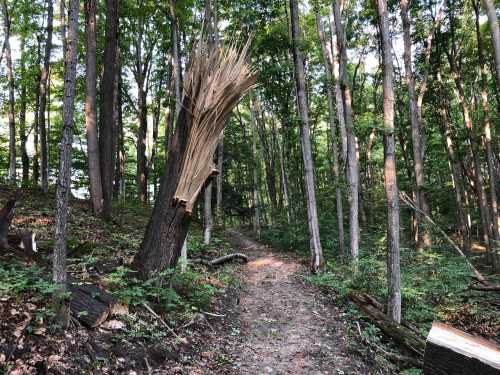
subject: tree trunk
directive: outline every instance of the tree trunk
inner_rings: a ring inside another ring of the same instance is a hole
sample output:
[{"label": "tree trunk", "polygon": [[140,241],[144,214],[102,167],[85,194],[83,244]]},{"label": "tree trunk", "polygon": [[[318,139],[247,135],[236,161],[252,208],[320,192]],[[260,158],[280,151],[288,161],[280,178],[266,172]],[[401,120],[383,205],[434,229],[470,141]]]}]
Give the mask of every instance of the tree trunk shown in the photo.
[{"label": "tree trunk", "polygon": [[8,93],[9,98],[8,107],[9,140],[9,172],[8,174],[10,183],[16,184],[16,139],[15,116],[15,87],[13,71],[12,57],[10,43],[10,31],[11,21],[7,4],[7,0],[3,0],[4,30],[5,38],[4,42],[5,48],[5,53],[7,69]]},{"label": "tree trunk", "polygon": [[498,86],[500,86],[500,33],[497,15],[496,7],[493,0],[482,0],[483,5],[486,11],[488,19],[490,31],[492,36],[493,52],[494,59],[495,63],[496,81]]},{"label": "tree trunk", "polygon": [[52,46],[53,22],[53,0],[47,0],[47,33],[45,45],[44,57],[40,80],[39,93],[39,111],[38,118],[39,124],[40,146],[41,170],[41,184],[43,192],[48,192],[48,152],[46,124],[46,119],[45,114],[47,107],[47,87],[50,65],[50,61]]},{"label": "tree trunk", "polygon": [[25,43],[25,39],[23,36],[21,39],[21,89],[20,102],[19,123],[20,145],[21,152],[22,170],[22,186],[27,187],[29,183],[29,164],[30,164],[26,145],[27,145],[26,122],[27,100],[26,69],[25,62],[26,58]]},{"label": "tree trunk", "polygon": [[393,76],[393,68],[391,40],[387,10],[387,5],[385,0],[378,0],[377,5],[380,31],[382,42],[383,68],[384,124],[384,139],[385,143],[384,158],[384,173],[388,212],[387,242],[388,260],[388,292],[387,315],[397,323],[401,323],[401,299],[400,276],[399,211],[399,195],[397,182],[395,141],[394,132],[394,99]]},{"label": "tree trunk", "polygon": [[90,193],[93,211],[95,216],[100,216],[102,213],[102,189],[99,150],[99,146],[97,122],[97,118],[96,97],[97,93],[96,86],[96,0],[85,0],[85,23],[86,45],[86,91],[85,112],[88,164],[90,187]]},{"label": "tree trunk", "polygon": [[203,233],[203,243],[208,246],[211,242],[212,229],[213,225],[212,210],[212,191],[213,183],[210,179],[205,185],[204,194],[204,210]]},{"label": "tree trunk", "polygon": [[294,63],[296,87],[298,109],[300,118],[300,135],[305,174],[304,178],[308,213],[308,219],[310,239],[311,263],[311,269],[316,272],[322,270],[324,263],[320,238],[315,191],[314,174],[310,134],[308,108],[304,67],[304,59],[300,47],[302,41],[302,37],[299,22],[299,14],[297,0],[290,0],[291,25],[292,29],[292,51]]},{"label": "tree trunk", "polygon": [[217,148],[217,167],[218,173],[216,177],[216,216],[219,223],[221,224],[223,223],[222,204],[223,180],[223,171],[224,149],[224,140],[222,137]]},{"label": "tree trunk", "polygon": [[138,84],[138,97],[139,125],[137,137],[137,184],[139,201],[143,204],[147,202],[147,183],[148,183],[146,155],[147,125],[147,112],[146,93],[143,86],[144,82],[141,80]]},{"label": "tree trunk", "polygon": [[117,65],[116,59],[118,44],[118,0],[106,0],[105,44],[104,47],[102,89],[101,96],[102,104],[99,145],[99,152],[101,168],[101,177],[103,200],[103,210],[102,215],[105,220],[111,218],[112,204],[113,180],[114,175],[116,139],[116,127],[114,121],[114,102],[115,80]]},{"label": "tree trunk", "polygon": [[491,219],[493,237],[496,243],[500,243],[500,234],[499,230],[500,224],[500,218],[498,214],[498,207],[496,191],[496,177],[494,161],[494,155],[492,146],[491,125],[488,97],[488,81],[485,63],[483,40],[481,35],[479,19],[479,3],[474,1],[473,4],[475,12],[476,30],[478,58],[479,66],[481,74],[481,102],[483,113],[483,124],[485,137],[484,137],[489,178],[490,196],[491,209],[492,221]]},{"label": "tree trunk", "polygon": [[347,138],[347,176],[348,188],[349,210],[349,236],[351,256],[357,261],[359,254],[359,241],[360,237],[358,213],[359,213],[359,169],[353,118],[350,84],[347,69],[347,56],[344,27],[342,23],[342,16],[339,2],[335,2],[333,6],[334,20],[336,32],[336,36],[340,59],[339,74],[340,72],[339,80],[342,93],[342,98]]},{"label": "tree trunk", "polygon": [[179,32],[178,21],[175,8],[175,0],[169,0],[170,12],[171,19],[172,39],[172,47],[173,69],[173,73],[175,85],[175,95],[176,99],[175,112],[175,118],[177,122],[177,120],[181,109],[182,101],[182,67],[180,54],[179,47]]},{"label": "tree trunk", "polygon": [[[426,197],[425,190],[424,158],[423,154],[422,129],[421,117],[418,112],[415,88],[415,83],[412,65],[412,44],[410,30],[410,19],[408,14],[409,0],[400,0],[402,24],[403,22],[404,54],[404,60],[406,81],[408,89],[410,118],[411,126],[411,135],[413,150],[415,185],[416,204],[419,209],[428,215],[429,210]],[[422,218],[420,214],[416,214],[417,221],[416,226],[418,237],[416,246],[418,251],[430,246],[431,242],[430,235],[426,227],[422,225]]]},{"label": "tree trunk", "polygon": [[343,212],[342,194],[340,184],[340,167],[339,162],[336,129],[335,119],[334,96],[333,77],[332,73],[333,67],[328,56],[331,55],[331,49],[329,52],[323,25],[322,25],[319,9],[316,9],[316,24],[318,33],[322,48],[322,52],[327,81],[326,85],[329,116],[329,121],[331,136],[332,157],[333,161],[334,182],[336,194],[336,205],[338,232],[339,254],[340,258],[344,256],[344,235]]},{"label": "tree trunk", "polygon": [[253,214],[253,229],[255,234],[257,238],[260,238],[261,233],[260,216],[260,206],[258,194],[258,166],[257,143],[257,124],[254,101],[255,101],[252,94],[251,99],[251,108],[252,132],[252,203],[254,211]]},{"label": "tree trunk", "polygon": [[69,310],[67,302],[62,294],[66,291],[67,276],[66,265],[67,239],[68,205],[69,195],[71,187],[71,171],[72,155],[74,99],[75,94],[77,52],[78,28],[78,18],[79,0],[70,0],[68,20],[69,20],[69,28],[66,42],[64,84],[63,115],[63,125],[60,149],[60,157],[59,172],[56,195],[56,228],[53,264],[53,281],[58,287],[55,293],[56,312],[58,310],[59,320],[62,326],[66,327],[69,322]]}]

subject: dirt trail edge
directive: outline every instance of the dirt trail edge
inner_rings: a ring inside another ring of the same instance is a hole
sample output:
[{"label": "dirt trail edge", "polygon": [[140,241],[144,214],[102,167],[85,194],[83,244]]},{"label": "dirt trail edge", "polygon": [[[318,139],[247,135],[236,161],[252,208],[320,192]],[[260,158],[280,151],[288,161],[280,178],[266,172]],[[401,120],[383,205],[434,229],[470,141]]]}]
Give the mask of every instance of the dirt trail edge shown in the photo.
[{"label": "dirt trail edge", "polygon": [[289,255],[275,254],[268,248],[236,231],[230,231],[227,238],[251,259],[241,270],[242,291],[238,305],[230,313],[233,319],[233,327],[226,338],[230,343],[230,354],[233,360],[234,368],[241,374],[368,374],[369,370],[362,360],[348,351],[345,330],[339,311],[313,288],[303,283],[297,274],[302,266],[297,260]]}]

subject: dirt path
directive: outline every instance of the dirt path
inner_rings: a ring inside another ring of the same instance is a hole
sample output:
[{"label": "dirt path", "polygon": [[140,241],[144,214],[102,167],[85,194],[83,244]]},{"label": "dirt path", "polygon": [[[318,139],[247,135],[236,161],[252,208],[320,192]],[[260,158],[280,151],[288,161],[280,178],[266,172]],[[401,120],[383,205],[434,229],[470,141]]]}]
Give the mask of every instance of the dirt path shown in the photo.
[{"label": "dirt path", "polygon": [[240,374],[367,374],[368,370],[364,362],[348,351],[344,326],[339,317],[339,311],[331,304],[327,305],[324,297],[311,287],[304,284],[296,274],[301,267],[297,260],[288,256],[275,254],[265,247],[245,237],[241,233],[233,231],[229,233],[234,244],[250,257],[250,261],[242,272],[241,278],[243,289],[239,303],[232,312],[234,322],[229,338],[231,350],[230,354],[236,362],[235,366]]}]

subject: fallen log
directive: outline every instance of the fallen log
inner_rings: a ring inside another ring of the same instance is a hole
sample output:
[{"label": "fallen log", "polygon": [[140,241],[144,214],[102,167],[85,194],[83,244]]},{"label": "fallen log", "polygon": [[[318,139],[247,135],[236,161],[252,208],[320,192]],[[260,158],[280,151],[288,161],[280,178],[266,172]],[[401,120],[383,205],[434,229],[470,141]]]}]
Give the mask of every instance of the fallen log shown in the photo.
[{"label": "fallen log", "polygon": [[247,256],[241,253],[232,253],[234,254],[229,254],[209,261],[203,260],[199,262],[203,264],[211,267],[220,265],[230,261],[237,260],[242,260],[245,264],[249,260]]},{"label": "fallen log", "polygon": [[425,340],[418,332],[407,323],[399,324],[395,322],[385,314],[381,304],[371,296],[365,293],[350,292],[348,298],[374,323],[380,328],[383,333],[389,337],[396,343],[412,354],[419,358],[423,357],[425,349]]},{"label": "fallen log", "polygon": [[116,303],[116,299],[108,293],[94,285],[81,283],[73,283],[68,286],[68,290],[71,292],[70,303],[70,312],[72,316],[87,326],[92,327],[96,327],[105,321],[113,309],[113,308]]},{"label": "fallen log", "polygon": [[489,375],[500,375],[500,346],[476,336],[471,335],[441,323],[434,323],[427,339],[424,361],[424,375],[460,375],[464,374]]}]

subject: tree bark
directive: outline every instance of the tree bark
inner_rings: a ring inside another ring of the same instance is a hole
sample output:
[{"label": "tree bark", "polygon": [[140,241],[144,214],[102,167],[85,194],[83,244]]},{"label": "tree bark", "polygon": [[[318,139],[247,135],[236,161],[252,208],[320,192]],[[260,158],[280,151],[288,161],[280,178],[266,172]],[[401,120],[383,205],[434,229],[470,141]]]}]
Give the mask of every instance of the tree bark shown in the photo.
[{"label": "tree bark", "polygon": [[488,19],[490,31],[492,36],[493,52],[494,59],[495,65],[496,81],[498,86],[500,86],[500,31],[498,22],[497,13],[496,7],[493,0],[482,0],[483,5],[486,11]]},{"label": "tree bark", "polygon": [[20,144],[22,167],[22,186],[26,188],[29,184],[29,171],[30,163],[27,151],[26,117],[27,107],[26,67],[25,64],[26,57],[25,44],[25,39],[23,36],[21,39],[21,88],[20,101],[19,124],[19,132]]},{"label": "tree bark", "polygon": [[388,214],[387,240],[388,262],[388,290],[387,315],[397,323],[401,323],[401,297],[400,276],[399,211],[399,195],[397,182],[394,128],[394,99],[393,76],[393,68],[391,38],[387,10],[387,5],[385,0],[377,0],[377,7],[379,19],[379,25],[382,42],[383,67],[384,127],[384,139],[385,143],[384,158],[384,172]]},{"label": "tree bark", "polygon": [[356,138],[354,129],[350,83],[347,71],[347,56],[344,27],[342,23],[342,16],[339,2],[334,2],[333,7],[334,19],[338,49],[340,58],[339,73],[340,73],[339,80],[342,93],[342,99],[347,137],[347,173],[349,208],[349,232],[350,252],[352,257],[357,261],[359,254],[359,242],[360,236],[358,215],[359,213],[359,170],[356,143]]},{"label": "tree bark", "polygon": [[341,187],[340,186],[340,167],[339,162],[337,140],[335,118],[334,97],[333,76],[332,72],[333,68],[331,61],[328,56],[331,55],[331,50],[329,51],[319,9],[315,9],[316,19],[316,23],[318,35],[321,43],[323,60],[326,74],[326,85],[329,116],[329,121],[331,137],[331,150],[333,162],[334,182],[336,194],[336,204],[337,218],[338,234],[339,254],[340,258],[344,256],[344,240],[343,207]]},{"label": "tree bark", "polygon": [[97,78],[96,73],[96,0],[85,0],[85,23],[86,45],[86,89],[85,112],[88,164],[90,187],[90,193],[93,211],[95,216],[101,216],[103,208],[102,199],[103,201],[102,189],[99,150],[99,146],[97,120],[96,95],[97,95],[96,82]]},{"label": "tree bark", "polygon": [[484,137],[486,153],[486,159],[488,168],[490,193],[492,234],[496,243],[500,243],[500,234],[499,230],[500,226],[500,218],[498,214],[498,204],[496,190],[496,177],[494,161],[494,156],[492,144],[491,123],[488,96],[488,81],[485,63],[483,40],[481,34],[479,19],[479,0],[476,4],[474,0],[473,5],[475,12],[476,33],[478,48],[477,46],[479,67],[481,74],[481,104],[483,112],[483,119]]},{"label": "tree bark", "polygon": [[173,73],[175,85],[175,95],[176,99],[175,112],[175,118],[177,122],[177,120],[181,109],[182,101],[182,67],[180,54],[179,47],[179,30],[178,21],[175,8],[176,2],[175,0],[169,0],[170,12],[171,19],[172,39],[172,47],[173,69]]},{"label": "tree bark", "polygon": [[208,246],[211,242],[212,229],[213,225],[212,210],[212,191],[213,183],[210,179],[205,185],[204,194],[204,210],[203,233],[203,243]]},{"label": "tree bark", "polygon": [[74,100],[75,94],[77,51],[78,29],[78,20],[79,0],[70,0],[68,20],[69,20],[69,28],[66,42],[64,84],[63,115],[63,125],[60,152],[59,174],[58,178],[56,194],[56,210],[55,225],[56,229],[54,254],[53,263],[53,281],[58,287],[54,296],[59,320],[62,326],[66,327],[69,322],[69,306],[63,294],[66,290],[67,276],[66,263],[67,241],[68,206],[69,195],[71,187],[71,171],[72,155]]},{"label": "tree bark", "polygon": [[[415,90],[415,83],[412,65],[412,44],[410,31],[409,4],[408,0],[401,0],[400,5],[403,28],[404,50],[404,61],[406,81],[408,89],[409,105],[411,129],[411,136],[413,148],[415,187],[416,203],[418,208],[427,214],[429,210],[426,197],[425,190],[424,155],[423,156],[422,127],[421,117],[417,108],[417,102]],[[416,218],[417,241],[416,246],[418,251],[430,246],[431,242],[430,235],[427,229],[422,224],[422,216],[417,213]]]},{"label": "tree bark", "polygon": [[309,119],[304,66],[304,59],[300,48],[302,41],[302,37],[299,22],[299,14],[297,0],[290,0],[290,5],[292,36],[292,51],[294,64],[297,99],[297,103],[300,119],[300,135],[305,174],[304,177],[307,205],[310,241],[311,261],[311,269],[316,272],[322,270],[324,263],[320,238],[315,189],[311,142],[310,136]]},{"label": "tree bark", "polygon": [[9,142],[9,170],[8,174],[10,183],[16,184],[16,138],[15,115],[15,86],[13,72],[13,67],[10,43],[10,34],[11,20],[7,4],[7,0],[3,0],[4,31],[5,39],[4,43],[5,47],[5,53],[7,69],[8,93],[9,100],[8,105]]},{"label": "tree bark", "polygon": [[253,94],[250,99],[251,102],[250,107],[252,126],[252,202],[254,211],[253,214],[253,221],[252,221],[254,233],[257,238],[260,238],[261,233],[260,216],[260,204],[258,194],[258,165],[257,142],[257,124],[254,101]]},{"label": "tree bark", "polygon": [[40,141],[41,175],[41,184],[43,192],[48,192],[48,152],[46,124],[46,119],[45,114],[47,107],[47,94],[48,84],[47,86],[50,66],[50,61],[52,46],[53,22],[53,0],[47,0],[47,33],[45,45],[43,65],[40,78],[39,93],[39,112],[38,116]]},{"label": "tree bark", "polygon": [[103,61],[103,71],[101,99],[102,101],[102,111],[100,127],[99,152],[101,167],[101,178],[103,198],[103,207],[102,218],[107,219],[111,218],[112,206],[112,199],[115,158],[116,140],[116,125],[114,122],[114,102],[115,80],[117,65],[116,59],[118,44],[118,0],[106,0],[105,42]]}]

